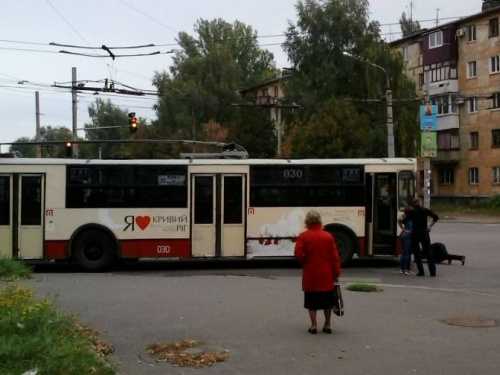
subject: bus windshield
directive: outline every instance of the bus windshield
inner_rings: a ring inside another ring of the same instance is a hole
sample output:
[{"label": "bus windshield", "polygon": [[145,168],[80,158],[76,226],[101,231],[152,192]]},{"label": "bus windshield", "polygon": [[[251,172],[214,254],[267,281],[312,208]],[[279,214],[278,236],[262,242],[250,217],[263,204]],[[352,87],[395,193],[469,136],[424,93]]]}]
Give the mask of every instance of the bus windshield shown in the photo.
[{"label": "bus windshield", "polygon": [[405,206],[411,204],[411,203],[415,196],[415,190],[414,173],[411,171],[401,171],[398,175],[398,193],[399,199],[398,204],[399,210],[403,210]]}]

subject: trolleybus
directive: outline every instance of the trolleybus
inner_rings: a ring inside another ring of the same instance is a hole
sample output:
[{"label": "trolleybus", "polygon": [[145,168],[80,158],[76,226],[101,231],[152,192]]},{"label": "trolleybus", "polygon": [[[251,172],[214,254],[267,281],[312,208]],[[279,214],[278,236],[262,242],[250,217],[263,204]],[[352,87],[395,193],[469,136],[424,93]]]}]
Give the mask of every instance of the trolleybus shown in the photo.
[{"label": "trolleybus", "polygon": [[88,270],[96,271],[105,269],[120,259],[162,258],[183,259],[244,259],[293,257],[295,238],[304,228],[304,219],[308,210],[314,209],[321,213],[325,230],[333,233],[339,250],[342,264],[346,265],[353,257],[396,256],[400,250],[397,223],[398,212],[415,196],[416,160],[411,158],[369,159],[268,159],[229,160],[225,159],[155,160],[107,160],[0,158],[0,256],[26,260],[73,260]]}]

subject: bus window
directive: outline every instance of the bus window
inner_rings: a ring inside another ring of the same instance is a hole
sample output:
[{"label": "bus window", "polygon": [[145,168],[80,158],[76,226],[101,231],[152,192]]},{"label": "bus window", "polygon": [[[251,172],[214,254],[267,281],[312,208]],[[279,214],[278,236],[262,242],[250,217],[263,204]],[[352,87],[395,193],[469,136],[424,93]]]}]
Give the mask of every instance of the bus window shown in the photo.
[{"label": "bus window", "polygon": [[9,225],[10,223],[10,180],[8,176],[0,176],[0,225]]},{"label": "bus window", "polygon": [[406,205],[410,204],[415,197],[415,180],[414,175],[412,171],[401,171],[398,175],[398,204],[399,210],[403,210]]},{"label": "bus window", "polygon": [[224,206],[223,210],[224,214],[224,224],[241,224],[243,221],[243,214],[242,210],[243,204],[242,176],[224,176]]}]

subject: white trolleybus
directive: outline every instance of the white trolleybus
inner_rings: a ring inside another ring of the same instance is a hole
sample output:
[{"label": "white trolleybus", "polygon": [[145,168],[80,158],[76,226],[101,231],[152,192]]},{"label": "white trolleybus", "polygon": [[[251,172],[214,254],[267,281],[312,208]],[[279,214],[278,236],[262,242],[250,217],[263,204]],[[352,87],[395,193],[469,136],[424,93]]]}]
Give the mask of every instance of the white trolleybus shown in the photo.
[{"label": "white trolleybus", "polygon": [[400,251],[397,222],[399,212],[415,195],[416,160],[408,158],[378,159],[230,160],[226,159],[132,160],[99,160],[0,158],[0,256],[26,260],[71,260],[92,271],[103,270],[119,259],[162,258],[185,259],[249,259],[293,256],[295,239],[304,228],[304,218],[309,209],[320,211],[325,229],[334,234],[339,249],[342,265],[347,264],[353,257],[396,256]]}]

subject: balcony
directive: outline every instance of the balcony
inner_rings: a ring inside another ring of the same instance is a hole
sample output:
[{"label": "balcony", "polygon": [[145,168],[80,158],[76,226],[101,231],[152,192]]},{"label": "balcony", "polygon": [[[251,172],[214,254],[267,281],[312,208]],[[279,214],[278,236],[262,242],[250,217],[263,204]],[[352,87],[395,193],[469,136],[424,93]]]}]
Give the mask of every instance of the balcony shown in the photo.
[{"label": "balcony", "polygon": [[458,163],[460,160],[460,151],[457,149],[449,150],[443,149],[445,150],[438,150],[437,153],[436,157],[431,158],[432,165],[433,164],[443,164]]},{"label": "balcony", "polygon": [[459,118],[459,114],[457,113],[451,113],[449,114],[438,115],[437,118],[437,131],[440,131],[452,129],[458,129],[460,123]]}]

